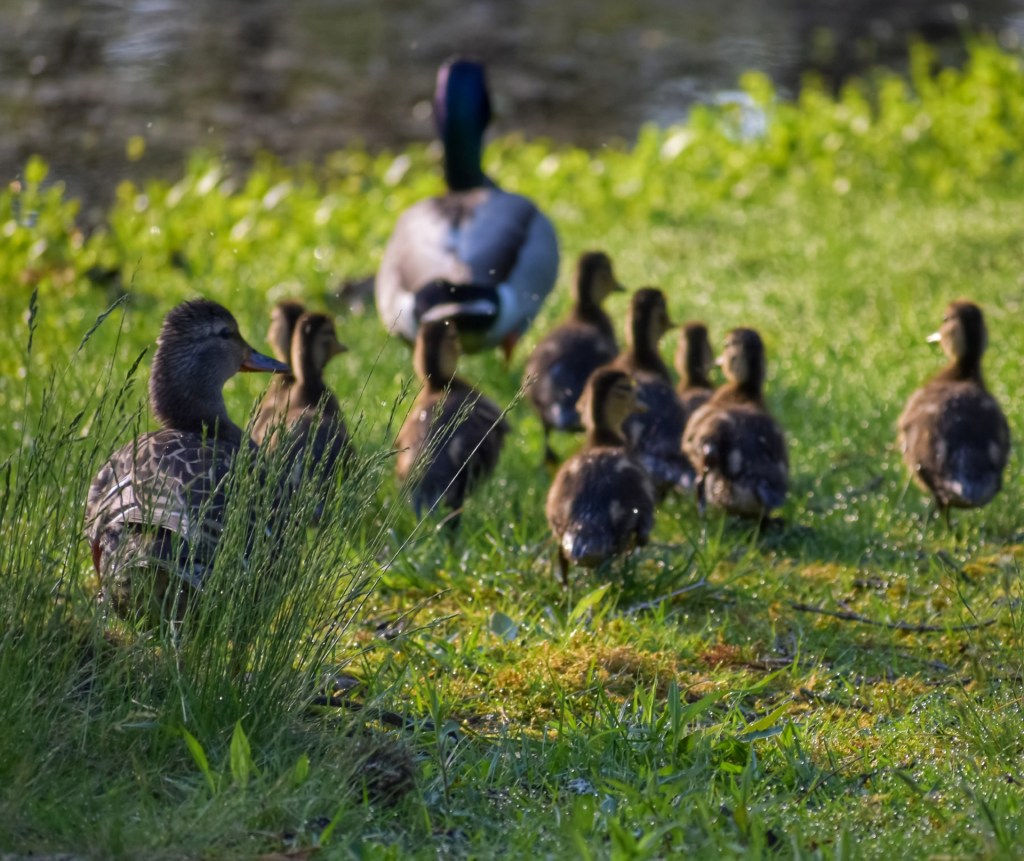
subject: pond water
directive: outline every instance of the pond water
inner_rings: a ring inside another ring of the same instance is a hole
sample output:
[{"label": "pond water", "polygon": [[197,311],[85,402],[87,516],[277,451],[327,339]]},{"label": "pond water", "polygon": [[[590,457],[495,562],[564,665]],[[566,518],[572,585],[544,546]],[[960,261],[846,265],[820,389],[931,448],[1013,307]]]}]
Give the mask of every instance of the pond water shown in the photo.
[{"label": "pond water", "polygon": [[[899,67],[905,60],[907,39],[915,34],[936,44],[951,63],[961,57],[964,32],[993,32],[1006,45],[1016,47],[1024,30],[1024,0],[975,0],[966,4],[921,0],[691,0],[477,0],[221,0],[0,0],[0,178],[14,178],[29,153],[42,153],[73,193],[92,201],[105,199],[119,177],[177,173],[188,150],[208,145],[242,161],[265,149],[290,160],[313,158],[353,142],[392,148],[432,137],[429,101],[436,65],[456,51],[488,61],[496,111],[495,132],[515,130],[589,146],[632,137],[643,122],[667,124],[684,119],[692,104],[733,88],[743,70],[768,72],[783,92],[792,92],[805,72],[815,70],[834,83],[875,63]],[[146,139],[145,155],[135,163],[126,158],[125,141],[136,134]]]}]

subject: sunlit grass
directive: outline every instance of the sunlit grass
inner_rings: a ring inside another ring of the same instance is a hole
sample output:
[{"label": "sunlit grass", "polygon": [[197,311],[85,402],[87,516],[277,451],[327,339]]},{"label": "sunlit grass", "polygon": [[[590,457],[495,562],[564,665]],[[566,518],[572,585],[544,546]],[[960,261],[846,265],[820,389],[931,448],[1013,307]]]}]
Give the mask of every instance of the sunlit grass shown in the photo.
[{"label": "sunlit grass", "polygon": [[[1022,427],[1019,345],[1024,342],[1019,228],[1024,221],[1024,79],[1013,57],[978,49],[967,73],[915,78],[916,100],[892,79],[832,101],[809,89],[797,105],[769,105],[775,123],[765,140],[736,140],[728,117],[697,116],[685,131],[645,132],[635,150],[593,154],[506,139],[491,147],[488,167],[505,185],[537,197],[558,223],[566,262],[586,248],[606,248],[624,284],[665,288],[674,319],[705,318],[717,343],[732,325],[756,325],[769,351],[768,402],[787,430],[794,476],[783,528],[758,536],[747,525],[712,517],[702,524],[690,499],[671,499],[660,511],[651,546],[600,578],[577,573],[567,591],[556,584],[542,506],[548,482],[539,423],[520,402],[498,474],[471,499],[454,542],[433,519],[419,528],[391,477],[390,445],[415,392],[407,348],[387,337],[374,316],[340,315],[338,336],[352,348],[327,368],[363,460],[358,476],[341,485],[315,533],[297,511],[240,564],[246,518],[270,505],[248,464],[238,470],[240,506],[209,593],[180,637],[134,629],[99,612],[82,520],[87,486],[108,453],[150,425],[143,385],[162,313],[197,292],[228,304],[251,342],[261,344],[271,301],[294,294],[318,305],[343,279],[371,272],[398,210],[440,186],[432,157],[418,149],[397,183],[393,157],[346,151],[316,170],[260,165],[244,178],[223,173],[216,157],[197,157],[178,183],[120,188],[106,227],[85,238],[74,225],[75,208],[32,162],[19,189],[1,192],[0,314],[8,334],[0,348],[0,488],[0,851],[68,851],[96,857],[246,857],[325,841],[327,857],[545,855],[582,857],[1015,855],[1021,852],[1022,494],[1018,455],[1012,457],[1003,494],[984,511],[959,513],[948,532],[907,478],[894,445],[894,423],[908,393],[941,364],[925,340],[950,298],[967,295],[986,309],[991,338],[985,376],[1016,430]],[[516,399],[525,352],[569,304],[563,281],[510,369],[493,356],[467,357],[462,373],[500,404]],[[266,381],[247,374],[227,385],[231,414],[247,416]],[[319,705],[327,680],[357,679],[350,709]],[[388,787],[410,790],[387,804]],[[628,300],[610,300],[618,320]]]}]

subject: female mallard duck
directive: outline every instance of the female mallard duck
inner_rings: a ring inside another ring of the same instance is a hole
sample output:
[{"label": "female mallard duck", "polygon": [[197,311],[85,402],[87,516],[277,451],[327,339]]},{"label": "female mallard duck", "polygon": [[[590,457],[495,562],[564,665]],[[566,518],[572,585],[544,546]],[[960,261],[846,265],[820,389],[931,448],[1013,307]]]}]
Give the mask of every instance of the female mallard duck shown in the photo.
[{"label": "female mallard duck", "polygon": [[675,325],[670,320],[664,294],[656,288],[642,288],[634,293],[627,321],[627,350],[613,362],[613,366],[630,374],[636,383],[639,401],[646,409],[627,418],[624,427],[625,436],[633,453],[652,477],[658,497],[662,498],[669,490],[683,482],[688,464],[680,449],[686,417],[667,368],[658,350],[659,340]]},{"label": "female mallard duck", "polygon": [[525,369],[524,382],[533,404],[540,416],[544,427],[545,461],[556,464],[559,460],[549,445],[549,435],[552,430],[569,431],[582,431],[581,419],[576,407],[590,373],[617,357],[618,349],[612,322],[601,306],[604,300],[613,292],[625,290],[616,280],[610,258],[602,252],[588,252],[581,255],[577,264],[575,284],[575,302],[567,321],[545,336],[530,356]]},{"label": "female mallard duck", "polygon": [[558,545],[559,571],[563,584],[567,584],[569,564],[577,564],[592,568],[638,545],[647,544],[654,517],[654,489],[648,473],[625,448],[622,423],[641,406],[638,401],[636,388],[627,373],[606,366],[594,372],[588,381],[578,406],[588,433],[584,448],[563,464],[556,475],[547,497],[546,510],[548,521]]},{"label": "female mallard duck", "polygon": [[551,222],[525,197],[503,191],[484,175],[481,164],[484,134],[492,113],[482,64],[454,58],[439,69],[434,105],[435,119],[444,148],[444,171],[449,193],[414,204],[401,215],[388,242],[375,281],[376,305],[383,325],[412,343],[420,323],[452,318],[458,325],[463,349],[472,352],[502,345],[507,359],[555,284],[559,259],[557,238]]},{"label": "female mallard duck", "polygon": [[441,500],[455,513],[449,523],[455,526],[466,495],[480,479],[490,474],[496,466],[508,427],[501,410],[491,401],[455,375],[460,349],[456,325],[449,320],[421,324],[417,334],[414,350],[414,367],[423,386],[396,440],[397,450],[396,473],[399,481],[413,481],[412,500],[417,517]]},{"label": "female mallard duck", "polygon": [[763,397],[765,358],[762,340],[754,329],[738,328],[728,334],[723,355],[718,362],[723,368],[728,382],[714,392],[710,400],[693,415],[686,427],[683,449],[696,470],[698,503],[702,513],[707,503],[731,513],[763,520],[775,509],[783,504],[788,486],[788,458],[782,429],[767,410]]},{"label": "female mallard duck", "polygon": [[200,589],[214,555],[224,521],[227,502],[223,486],[234,454],[248,439],[228,415],[221,388],[238,371],[287,371],[287,366],[253,350],[240,335],[236,321],[226,308],[203,298],[182,303],[166,315],[158,339],[149,384],[149,404],[163,429],[142,435],[115,452],[93,480],[87,499],[86,522],[93,560],[106,599],[123,615],[148,615],[161,611],[173,619],[181,619],[190,591]]},{"label": "female mallard duck", "polygon": [[981,309],[971,301],[959,300],[948,305],[940,331],[929,337],[929,341],[939,341],[951,363],[911,396],[898,422],[900,443],[904,459],[915,481],[934,497],[936,504],[948,523],[950,507],[979,507],[988,503],[1001,488],[1002,473],[1008,460],[1010,437],[1007,421],[998,403],[986,389],[981,370],[981,359],[987,345],[987,331]]},{"label": "female mallard duck", "polygon": [[[685,424],[712,396],[714,388],[708,376],[709,372],[715,365],[715,358],[712,350],[706,325],[700,322],[692,321],[683,325],[675,359],[675,366],[680,378],[676,388],[684,414],[684,435]],[[685,489],[693,486],[696,476],[695,470],[687,458],[681,484]]]},{"label": "female mallard duck", "polygon": [[346,351],[346,347],[338,341],[333,323],[328,315],[317,313],[303,313],[294,325],[290,349],[293,383],[277,392],[269,391],[263,400],[253,434],[255,441],[276,447],[283,437],[292,466],[291,484],[296,489],[301,482],[306,461],[324,477],[331,475],[338,466],[343,466],[352,455],[352,447],[338,400],[324,382],[323,371],[330,359]]}]

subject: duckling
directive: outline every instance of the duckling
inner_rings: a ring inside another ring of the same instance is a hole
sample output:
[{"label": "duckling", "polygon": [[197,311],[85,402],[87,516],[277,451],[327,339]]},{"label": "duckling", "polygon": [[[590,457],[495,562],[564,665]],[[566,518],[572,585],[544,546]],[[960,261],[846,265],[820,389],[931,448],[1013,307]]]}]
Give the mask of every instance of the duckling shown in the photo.
[{"label": "duckling", "polygon": [[[323,370],[332,357],[347,351],[347,347],[338,341],[333,323],[326,314],[302,313],[295,324],[291,342],[291,366],[294,376],[292,384],[278,393],[269,390],[261,406],[257,426],[260,432],[260,440],[274,448],[282,440],[288,448],[288,456],[292,464],[291,484],[294,489],[301,484],[306,458],[325,479],[350,460],[353,450],[337,398],[324,383]],[[317,521],[322,511],[321,502],[315,514]],[[284,440],[280,439],[280,431],[284,432]]]},{"label": "duckling", "polygon": [[221,388],[237,371],[286,371],[288,366],[253,350],[241,335],[234,317],[223,306],[203,298],[179,304],[166,315],[158,339],[149,382],[149,402],[162,428],[139,437],[115,452],[93,480],[87,498],[86,521],[94,566],[101,581],[102,596],[120,615],[142,617],[162,613],[180,622],[190,594],[201,589],[216,550],[228,505],[223,486],[233,457],[242,445],[253,444],[227,413]]},{"label": "duckling", "polygon": [[669,490],[683,482],[688,464],[680,449],[686,418],[682,405],[673,385],[669,371],[657,349],[661,337],[676,325],[670,321],[664,294],[656,288],[643,288],[634,292],[627,320],[627,349],[611,365],[629,373],[637,384],[639,402],[647,409],[630,415],[625,421],[624,432],[631,450],[651,476],[659,499],[663,498]]},{"label": "duckling", "polygon": [[684,323],[678,345],[675,360],[675,366],[680,378],[676,388],[685,413],[688,418],[709,400],[714,392],[714,386],[707,375],[716,365],[706,325],[698,320]]},{"label": "duckling", "polygon": [[483,65],[456,57],[440,66],[433,106],[436,126],[444,147],[444,173],[449,193],[419,202],[403,212],[387,244],[375,282],[376,307],[384,327],[412,344],[421,323],[449,318],[456,321],[464,351],[475,352],[501,345],[507,362],[518,339],[528,327],[556,282],[559,260],[558,240],[551,222],[528,198],[501,190],[482,170],[483,136],[492,114]]},{"label": "duckling", "polygon": [[[684,435],[685,425],[697,410],[709,400],[714,392],[714,387],[707,374],[715,367],[715,358],[711,347],[706,325],[702,322],[692,321],[683,325],[675,358],[675,366],[680,378],[677,386],[677,390],[684,414]],[[687,490],[693,487],[696,479],[696,472],[687,457],[683,474],[680,480],[680,487]]]},{"label": "duckling", "polygon": [[499,407],[455,374],[461,346],[453,321],[442,320],[422,324],[417,333],[414,351],[414,368],[423,386],[396,440],[396,475],[401,482],[414,481],[412,500],[417,517],[441,500],[454,512],[448,523],[456,527],[466,494],[496,467],[509,427]]},{"label": "duckling", "polygon": [[698,504],[702,514],[707,503],[731,513],[766,520],[772,510],[783,505],[788,487],[788,459],[784,435],[778,423],[768,412],[763,397],[763,383],[765,375],[765,356],[762,340],[754,329],[736,328],[727,335],[724,352],[717,362],[723,367],[728,383],[717,390],[705,405],[699,408],[688,422],[682,448],[696,469]]},{"label": "duckling", "polygon": [[920,487],[931,494],[948,525],[950,507],[970,508],[986,505],[999,492],[1010,449],[1010,434],[1006,419],[998,403],[986,388],[981,371],[981,361],[988,339],[983,313],[977,304],[959,299],[948,306],[940,330],[927,339],[931,342],[939,342],[950,363],[934,377],[911,395],[898,421],[900,447],[911,474]]},{"label": "duckling", "polygon": [[588,433],[584,448],[563,464],[556,475],[546,499],[547,520],[558,545],[559,572],[562,583],[567,585],[569,564],[577,564],[592,568],[639,545],[646,545],[654,520],[654,486],[648,473],[628,451],[623,433],[623,421],[642,408],[636,388],[628,373],[606,366],[594,372],[588,380],[578,408]]},{"label": "duckling", "polygon": [[549,435],[552,430],[582,431],[581,419],[576,407],[588,377],[597,368],[613,360],[619,354],[612,322],[600,304],[612,293],[625,291],[615,277],[611,260],[604,252],[595,251],[582,254],[578,259],[575,282],[575,302],[567,321],[545,336],[530,356],[525,369],[524,384],[544,426],[545,460],[555,465],[559,460],[550,446]]},{"label": "duckling", "polygon": [[[296,380],[290,366],[288,371],[274,375],[258,411],[252,427],[252,438],[257,444],[262,445],[280,419],[281,414],[288,409],[288,398],[290,389]],[[303,304],[294,300],[285,300],[275,304],[271,311],[271,320],[267,334],[267,340],[276,359],[284,364],[290,360],[292,335],[299,317],[306,311]]]}]

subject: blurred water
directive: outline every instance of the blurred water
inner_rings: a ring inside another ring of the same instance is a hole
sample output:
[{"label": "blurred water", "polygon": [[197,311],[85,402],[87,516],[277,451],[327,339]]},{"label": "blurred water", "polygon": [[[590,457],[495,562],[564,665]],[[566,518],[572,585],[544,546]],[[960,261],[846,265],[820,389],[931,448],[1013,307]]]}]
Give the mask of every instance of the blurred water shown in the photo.
[{"label": "blurred water", "polygon": [[[437,63],[459,51],[488,61],[497,112],[495,131],[517,130],[594,147],[612,139],[631,139],[643,122],[671,123],[683,119],[692,104],[734,87],[744,69],[767,71],[784,91],[792,91],[806,70],[816,70],[833,82],[875,63],[901,66],[908,37],[915,33],[936,43],[955,63],[965,29],[991,32],[1014,47],[1024,26],[1024,0],[976,0],[967,4],[921,0],[635,0],[482,0],[460,3],[443,0],[143,0],[0,0],[0,180],[14,177],[30,152],[42,153],[75,194],[102,200],[121,176],[178,172],[185,152],[209,144],[242,161],[264,148],[289,159],[314,158],[358,140],[374,147],[395,147],[433,135],[428,101]],[[146,138],[146,155],[136,164],[125,159],[125,141],[135,134]]]}]

